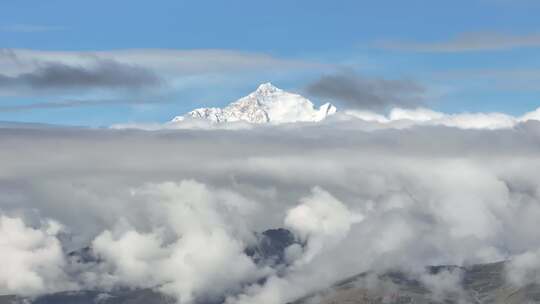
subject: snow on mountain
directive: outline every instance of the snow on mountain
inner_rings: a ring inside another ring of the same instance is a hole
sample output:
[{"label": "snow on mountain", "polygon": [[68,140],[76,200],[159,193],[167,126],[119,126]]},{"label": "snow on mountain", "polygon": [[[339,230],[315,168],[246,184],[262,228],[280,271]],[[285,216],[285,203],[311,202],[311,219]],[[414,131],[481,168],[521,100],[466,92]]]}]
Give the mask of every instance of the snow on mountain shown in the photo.
[{"label": "snow on mountain", "polygon": [[213,122],[226,122],[245,121],[251,123],[269,123],[306,122],[314,122],[322,120],[336,112],[336,107],[330,103],[326,103],[318,108],[309,100],[300,95],[287,92],[280,89],[274,86],[270,83],[263,83],[252,93],[238,100],[231,103],[223,108],[198,108],[189,112],[182,116],[177,116],[172,119],[172,122],[178,122],[189,118],[209,120]]}]

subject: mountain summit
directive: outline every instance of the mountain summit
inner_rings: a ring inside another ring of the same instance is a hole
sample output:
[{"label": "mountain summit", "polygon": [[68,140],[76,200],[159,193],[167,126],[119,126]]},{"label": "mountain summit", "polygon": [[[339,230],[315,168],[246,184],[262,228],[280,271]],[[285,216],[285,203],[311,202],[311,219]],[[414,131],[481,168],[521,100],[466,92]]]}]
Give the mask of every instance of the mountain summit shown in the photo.
[{"label": "mountain summit", "polygon": [[213,122],[224,122],[245,121],[251,123],[278,123],[297,122],[301,121],[308,122],[314,122],[322,120],[336,112],[336,107],[330,103],[326,103],[318,108],[309,100],[300,95],[287,92],[276,87],[269,82],[262,84],[253,92],[248,95],[233,102],[223,108],[198,108],[193,110],[182,116],[177,116],[173,118],[172,122],[184,121],[187,118],[209,120]]}]

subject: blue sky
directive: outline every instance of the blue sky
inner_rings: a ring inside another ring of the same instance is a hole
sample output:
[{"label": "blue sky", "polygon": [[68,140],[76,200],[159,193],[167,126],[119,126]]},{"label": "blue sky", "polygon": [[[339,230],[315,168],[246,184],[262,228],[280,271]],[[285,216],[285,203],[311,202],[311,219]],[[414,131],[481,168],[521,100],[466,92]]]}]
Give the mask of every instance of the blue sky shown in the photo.
[{"label": "blue sky", "polygon": [[[285,89],[303,93],[308,85],[322,76],[351,71],[365,79],[411,80],[423,87],[423,106],[447,112],[480,111],[498,111],[517,115],[540,106],[540,22],[537,16],[540,8],[536,1],[484,0],[454,1],[212,1],[80,1],[52,0],[46,1],[0,1],[0,48],[4,49],[0,75],[0,120],[101,126],[120,122],[165,121],[196,106],[220,106],[253,90],[259,82],[270,81]],[[140,89],[134,83],[123,83],[118,87],[107,82],[87,83],[66,87],[56,82],[54,87],[35,87],[34,78],[18,76],[33,73],[31,65],[38,62],[37,67],[52,63],[89,67],[91,62],[67,59],[70,55],[103,59],[141,68],[163,81],[155,87]],[[168,56],[178,64],[169,69],[165,63],[155,64],[156,58],[164,58],[158,50],[178,51]],[[123,50],[145,50],[125,59]],[[308,96],[318,103],[323,101],[320,96]],[[55,104],[53,106],[31,106],[36,104]]]}]

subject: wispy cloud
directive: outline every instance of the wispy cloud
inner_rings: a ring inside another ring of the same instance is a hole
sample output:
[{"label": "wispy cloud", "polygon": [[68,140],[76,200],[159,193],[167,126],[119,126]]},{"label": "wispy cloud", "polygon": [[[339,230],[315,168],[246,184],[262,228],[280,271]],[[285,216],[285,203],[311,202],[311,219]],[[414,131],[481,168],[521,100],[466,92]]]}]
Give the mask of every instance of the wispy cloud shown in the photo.
[{"label": "wispy cloud", "polygon": [[53,62],[38,66],[34,71],[20,74],[16,76],[11,76],[0,74],[0,88],[27,88],[33,90],[54,90],[77,89],[136,89],[159,85],[161,80],[153,71],[133,65],[122,64],[111,60],[97,60],[94,65],[88,67],[68,65],[63,63]]},{"label": "wispy cloud", "polygon": [[193,76],[207,74],[229,74],[237,72],[274,70],[278,71],[298,69],[321,68],[323,64],[301,60],[276,57],[268,54],[262,53],[220,49],[196,49],[192,50],[176,49],[135,49],[100,51],[46,51],[27,49],[0,49],[0,68],[4,73],[19,74],[33,70],[40,63],[56,62],[68,65],[80,65],[84,66],[95,63],[96,60],[113,60],[121,64],[132,64],[171,75],[182,76]]},{"label": "wispy cloud", "polygon": [[540,47],[540,33],[521,35],[505,33],[487,32],[473,32],[471,33],[463,33],[446,40],[427,42],[403,41],[380,41],[375,43],[376,47],[393,50],[397,50],[419,52],[445,52],[449,53],[454,52],[496,51],[498,51],[522,48],[535,48]]},{"label": "wispy cloud", "polygon": [[165,100],[148,100],[126,99],[113,99],[93,100],[71,99],[72,100],[49,101],[24,104],[6,105],[0,105],[0,112],[20,112],[44,109],[56,109],[65,108],[86,107],[99,106],[122,105],[133,105],[156,104],[165,102]]},{"label": "wispy cloud", "polygon": [[469,83],[473,83],[475,87],[480,87],[495,91],[502,90],[511,90],[517,92],[539,92],[540,88],[537,83],[540,83],[540,69],[532,67],[530,68],[522,68],[500,69],[495,68],[477,69],[464,69],[466,68],[438,72],[433,74],[432,77],[437,80],[446,81],[465,81]]},{"label": "wispy cloud", "polygon": [[81,89],[92,87],[112,88],[155,85],[160,80],[172,83],[178,83],[185,80],[223,76],[228,79],[254,73],[289,72],[320,69],[325,66],[319,63],[293,59],[281,58],[262,53],[254,53],[230,50],[214,50],[210,49],[190,50],[144,49],[115,50],[111,51],[46,51],[23,49],[0,49],[0,89],[12,91],[31,88],[74,88]]},{"label": "wispy cloud", "polygon": [[64,30],[64,27],[56,26],[39,25],[31,24],[11,24],[13,25],[8,25],[0,26],[0,31],[3,32],[29,33],[44,32],[57,31]]}]

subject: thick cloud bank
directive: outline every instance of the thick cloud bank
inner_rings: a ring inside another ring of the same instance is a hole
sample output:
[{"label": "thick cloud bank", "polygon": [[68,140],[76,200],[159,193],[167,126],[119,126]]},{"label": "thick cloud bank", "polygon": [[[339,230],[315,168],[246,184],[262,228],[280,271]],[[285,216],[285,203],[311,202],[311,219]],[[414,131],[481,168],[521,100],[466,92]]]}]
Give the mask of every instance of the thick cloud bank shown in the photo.
[{"label": "thick cloud bank", "polygon": [[[420,124],[409,128],[374,128],[361,119],[337,120],[317,124],[298,124],[230,130],[216,129],[163,130],[159,131],[26,127],[0,127],[0,256],[3,270],[0,274],[0,292],[4,294],[33,295],[64,290],[152,288],[174,298],[180,303],[210,300],[232,303],[285,303],[351,275],[365,271],[398,268],[417,272],[427,265],[455,264],[462,265],[511,259],[507,277],[516,284],[538,280],[540,241],[536,232],[540,210],[540,123],[536,121],[519,122],[511,127],[500,129],[464,129]],[[255,262],[244,250],[256,242],[257,233],[277,227],[288,228],[298,240],[285,250],[286,264],[274,265]],[[436,295],[455,290],[456,276],[449,274],[441,277],[421,276]],[[87,247],[93,257],[82,261],[68,253]]]}]

